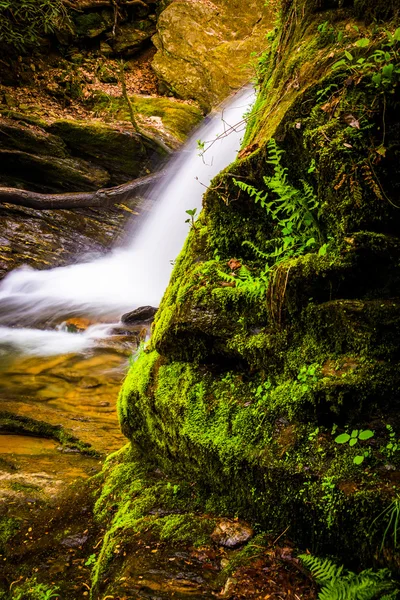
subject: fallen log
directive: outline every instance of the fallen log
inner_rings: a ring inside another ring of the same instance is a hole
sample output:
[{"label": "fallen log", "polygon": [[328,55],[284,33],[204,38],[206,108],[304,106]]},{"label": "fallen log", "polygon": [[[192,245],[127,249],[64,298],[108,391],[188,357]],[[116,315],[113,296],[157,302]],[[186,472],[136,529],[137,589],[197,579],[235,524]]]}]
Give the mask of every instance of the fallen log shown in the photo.
[{"label": "fallen log", "polygon": [[98,207],[105,208],[116,202],[122,202],[133,195],[139,190],[148,187],[164,177],[165,171],[159,171],[153,174],[139,178],[121,185],[110,188],[106,188],[91,192],[78,192],[54,194],[42,194],[16,188],[0,187],[0,203],[6,203],[41,210],[92,208]]}]

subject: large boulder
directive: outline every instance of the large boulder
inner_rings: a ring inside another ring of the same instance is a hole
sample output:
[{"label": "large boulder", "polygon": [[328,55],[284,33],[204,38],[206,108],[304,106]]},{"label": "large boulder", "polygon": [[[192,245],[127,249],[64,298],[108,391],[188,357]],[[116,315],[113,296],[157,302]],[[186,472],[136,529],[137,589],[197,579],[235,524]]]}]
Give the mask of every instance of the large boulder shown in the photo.
[{"label": "large boulder", "polygon": [[271,20],[270,13],[263,0],[222,0],[194,2],[190,0],[176,0],[167,4],[159,16],[157,24],[157,33],[152,39],[158,51],[153,61],[153,66],[158,76],[173,93],[185,99],[195,98],[206,111],[227,97],[229,93],[247,82],[255,71],[251,66],[251,53],[259,53],[265,46],[265,35],[270,26]]}]

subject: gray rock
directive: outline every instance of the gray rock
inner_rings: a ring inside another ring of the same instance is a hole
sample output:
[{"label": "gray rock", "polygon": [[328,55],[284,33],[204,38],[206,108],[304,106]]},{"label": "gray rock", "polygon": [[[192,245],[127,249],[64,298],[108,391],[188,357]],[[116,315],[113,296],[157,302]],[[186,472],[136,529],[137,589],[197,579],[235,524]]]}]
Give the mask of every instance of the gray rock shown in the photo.
[{"label": "gray rock", "polygon": [[121,318],[121,322],[125,324],[133,324],[143,322],[152,319],[157,311],[157,308],[150,306],[144,306],[136,309],[128,313],[125,313]]}]

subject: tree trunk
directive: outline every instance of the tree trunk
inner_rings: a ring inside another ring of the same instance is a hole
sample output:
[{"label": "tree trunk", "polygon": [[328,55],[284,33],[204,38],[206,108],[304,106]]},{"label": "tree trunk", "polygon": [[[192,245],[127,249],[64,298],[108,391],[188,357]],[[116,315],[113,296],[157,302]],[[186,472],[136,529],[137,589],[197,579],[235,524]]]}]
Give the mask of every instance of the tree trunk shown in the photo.
[{"label": "tree trunk", "polygon": [[90,208],[95,207],[107,207],[116,202],[121,202],[136,194],[136,191],[151,185],[160,179],[165,173],[165,171],[160,171],[151,175],[142,177],[115,187],[102,189],[91,192],[81,192],[54,194],[43,194],[15,188],[0,187],[0,203],[6,203],[41,210],[64,209]]}]

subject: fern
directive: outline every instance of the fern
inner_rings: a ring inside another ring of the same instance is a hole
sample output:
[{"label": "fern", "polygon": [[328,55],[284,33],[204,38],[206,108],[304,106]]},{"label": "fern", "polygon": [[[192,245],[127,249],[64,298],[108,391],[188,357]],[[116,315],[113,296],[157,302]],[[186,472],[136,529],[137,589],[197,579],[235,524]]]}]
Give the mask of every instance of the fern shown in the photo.
[{"label": "fern", "polygon": [[367,569],[358,574],[345,570],[343,566],[337,566],[329,559],[323,559],[309,555],[300,555],[299,557],[303,563],[311,572],[317,583],[322,586],[318,596],[318,600],[394,600],[397,598],[399,589],[391,578],[390,572],[387,568],[376,571],[371,569]]},{"label": "fern", "polygon": [[265,266],[258,277],[254,277],[242,267],[238,274],[237,287],[245,287],[249,293],[263,294],[267,289],[269,276],[273,268],[288,259],[319,248],[324,245],[318,223],[318,202],[312,186],[305,181],[301,181],[303,189],[296,188],[288,181],[287,170],[281,163],[281,157],[284,151],[279,148],[273,138],[268,143],[268,156],[267,163],[274,167],[273,175],[263,177],[267,190],[259,190],[247,183],[233,179],[234,183],[247,194],[269,214],[280,230],[280,237],[267,241],[265,249],[258,248],[253,242],[246,240],[242,244],[249,246],[257,257],[265,261]]},{"label": "fern", "polygon": [[314,578],[319,584],[323,585],[339,577],[343,570],[343,566],[339,567],[328,558],[324,559],[310,555],[303,555],[305,554],[299,556],[304,565],[310,570]]},{"label": "fern", "polygon": [[233,180],[234,184],[238,186],[241,190],[249,194],[250,197],[254,199],[255,203],[260,203],[264,209],[266,199],[268,196],[268,192],[258,190],[253,186],[244,182],[236,180],[234,177]]}]

